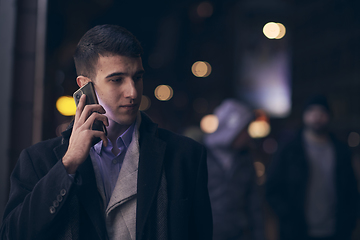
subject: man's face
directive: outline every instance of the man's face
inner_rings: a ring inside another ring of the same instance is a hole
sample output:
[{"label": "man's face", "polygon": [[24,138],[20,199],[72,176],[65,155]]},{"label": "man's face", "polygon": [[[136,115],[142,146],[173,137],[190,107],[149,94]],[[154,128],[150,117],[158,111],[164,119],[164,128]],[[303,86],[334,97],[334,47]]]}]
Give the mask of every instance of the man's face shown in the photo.
[{"label": "man's face", "polygon": [[322,133],[322,132],[326,131],[330,118],[329,114],[328,113],[324,107],[320,105],[311,105],[311,106],[307,108],[303,115],[303,121],[306,128],[318,133]]},{"label": "man's face", "polygon": [[110,122],[113,121],[122,125],[130,125],[135,121],[143,92],[143,79],[144,69],[143,69],[141,57],[136,58],[116,55],[111,56],[100,56],[96,68],[96,76],[93,80],[98,97],[100,105],[102,105],[106,111],[106,115]]}]

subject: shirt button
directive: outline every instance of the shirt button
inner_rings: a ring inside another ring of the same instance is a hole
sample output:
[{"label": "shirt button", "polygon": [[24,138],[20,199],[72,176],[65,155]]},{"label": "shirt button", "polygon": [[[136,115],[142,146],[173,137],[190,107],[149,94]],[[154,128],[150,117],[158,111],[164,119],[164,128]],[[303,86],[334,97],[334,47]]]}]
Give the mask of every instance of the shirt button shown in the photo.
[{"label": "shirt button", "polygon": [[118,161],[114,159],[112,162],[113,164],[117,164]]},{"label": "shirt button", "polygon": [[53,205],[56,209],[59,205],[59,202],[56,200],[54,202],[53,200]]},{"label": "shirt button", "polygon": [[65,196],[66,192],[65,188],[64,190],[63,188],[60,192],[61,197],[62,196]]},{"label": "shirt button", "polygon": [[49,209],[51,214],[54,214],[56,210],[54,206],[51,206]]}]

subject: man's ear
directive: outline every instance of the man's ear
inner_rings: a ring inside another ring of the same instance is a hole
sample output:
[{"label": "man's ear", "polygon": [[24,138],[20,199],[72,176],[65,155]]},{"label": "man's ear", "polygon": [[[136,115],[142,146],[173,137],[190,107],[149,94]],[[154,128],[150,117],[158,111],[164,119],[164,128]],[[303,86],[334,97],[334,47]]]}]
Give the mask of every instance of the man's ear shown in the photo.
[{"label": "man's ear", "polygon": [[77,83],[80,88],[86,84],[91,81],[88,77],[82,76],[78,76],[76,80]]}]

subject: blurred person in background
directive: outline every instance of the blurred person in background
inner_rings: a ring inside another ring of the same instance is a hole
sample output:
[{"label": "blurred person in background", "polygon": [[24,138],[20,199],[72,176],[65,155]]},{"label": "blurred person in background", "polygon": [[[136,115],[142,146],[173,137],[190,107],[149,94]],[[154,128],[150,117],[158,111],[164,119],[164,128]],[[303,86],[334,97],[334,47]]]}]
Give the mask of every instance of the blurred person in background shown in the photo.
[{"label": "blurred person in background", "polygon": [[253,163],[253,157],[251,153],[252,141],[247,131],[249,123],[254,119],[254,114],[247,106],[234,99],[228,99],[215,109],[214,114],[218,117],[219,123],[217,130],[213,133],[204,136],[204,143],[208,150],[208,184],[213,216],[214,227],[213,240],[241,240],[245,239],[260,240],[264,240],[264,229],[262,209],[262,199],[260,196],[256,182],[256,175]]},{"label": "blurred person in background", "polygon": [[312,98],[305,107],[303,114],[303,128],[297,136],[285,146],[271,165],[268,174],[266,189],[267,200],[278,216],[281,240],[350,240],[352,232],[356,224],[357,185],[351,162],[351,153],[347,145],[343,144],[332,135],[328,129],[331,113],[326,97],[318,95]]}]

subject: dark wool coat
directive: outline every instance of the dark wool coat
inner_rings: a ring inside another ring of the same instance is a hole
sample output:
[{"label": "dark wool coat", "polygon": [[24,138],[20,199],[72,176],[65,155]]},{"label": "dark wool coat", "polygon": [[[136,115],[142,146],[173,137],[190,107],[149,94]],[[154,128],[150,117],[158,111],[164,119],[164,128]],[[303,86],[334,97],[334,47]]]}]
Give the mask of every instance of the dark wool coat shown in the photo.
[{"label": "dark wool coat", "polygon": [[[106,229],[104,208],[101,197],[97,189],[94,171],[90,157],[79,167],[74,180],[69,177],[62,163],[61,159],[67,149],[71,128],[60,137],[42,142],[22,151],[16,166],[11,176],[11,187],[9,200],[6,207],[0,234],[1,239],[93,239],[108,239]],[[165,173],[167,185],[167,229],[159,229],[167,232],[168,239],[174,240],[195,239],[212,239],[212,220],[210,203],[207,188],[207,177],[206,154],[204,147],[192,140],[157,127],[146,115],[142,113],[142,122],[140,126],[140,154],[138,175],[136,236],[138,240],[156,239],[158,229],[156,229],[157,213],[157,196],[163,169]]]},{"label": "dark wool coat", "polygon": [[[307,233],[307,225],[305,219],[305,203],[309,173],[309,167],[306,156],[302,134],[299,134],[296,139],[290,142],[281,152],[271,165],[267,180],[266,190],[267,200],[272,207],[279,218],[280,232],[280,240],[291,240],[304,239]],[[340,142],[334,137],[331,137],[334,146],[336,162],[335,163],[335,186],[337,202],[336,209],[336,231],[337,239],[350,239],[351,234],[356,224],[356,209],[358,193],[357,190],[357,185],[351,163],[351,154],[348,147],[344,144]]]}]

